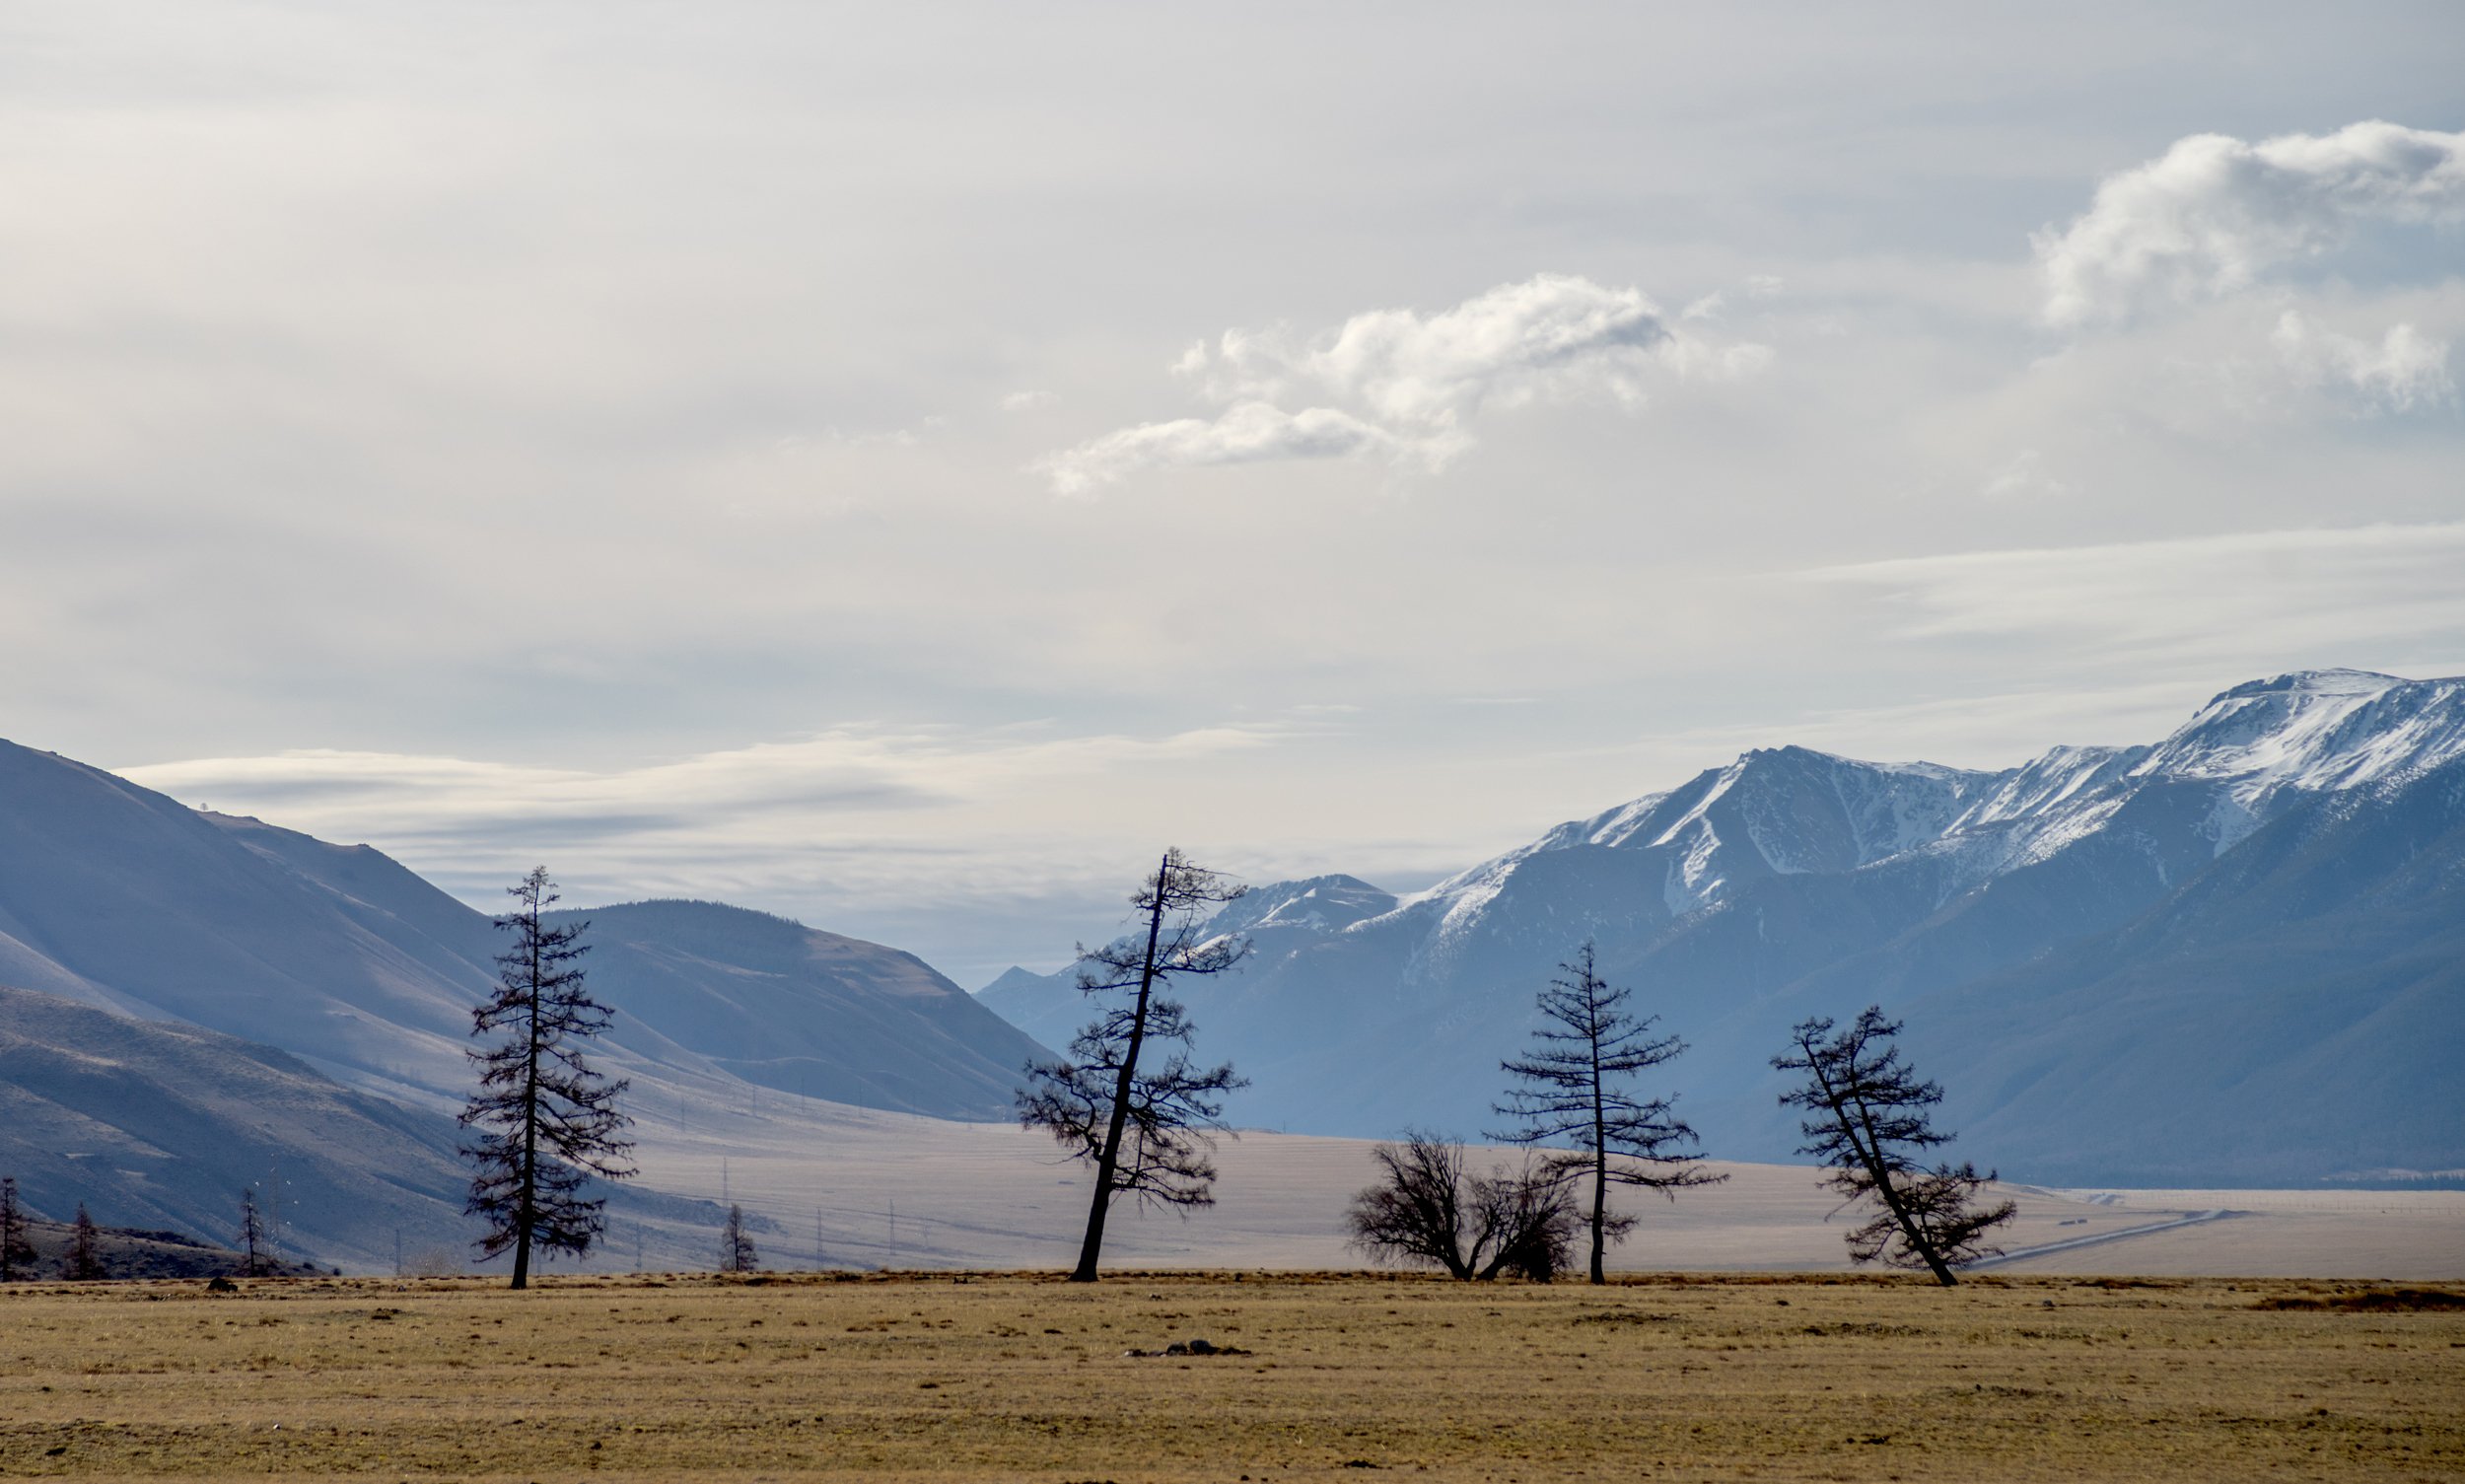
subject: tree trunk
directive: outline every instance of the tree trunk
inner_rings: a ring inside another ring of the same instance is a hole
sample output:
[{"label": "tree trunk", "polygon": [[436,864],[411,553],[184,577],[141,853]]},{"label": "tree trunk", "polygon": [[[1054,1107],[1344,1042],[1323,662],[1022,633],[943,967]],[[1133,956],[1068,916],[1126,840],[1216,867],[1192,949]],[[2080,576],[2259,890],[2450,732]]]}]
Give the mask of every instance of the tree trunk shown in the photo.
[{"label": "tree trunk", "polygon": [[[1800,1045],[1807,1053],[1809,1070],[1856,1156],[1866,1167],[1877,1194],[1912,1247],[1921,1256],[1937,1282],[1943,1287],[1957,1286],[1957,1279],[1918,1231],[1892,1182],[1864,1101],[1858,1103],[1858,1119],[1853,1123],[1845,1106],[1852,1095],[1849,1089],[1835,1089],[1823,1070],[1815,1047],[1801,1040]],[[1859,1138],[1859,1123],[1866,1124],[1866,1139]]]},{"label": "tree trunk", "polygon": [[1866,1165],[1877,1190],[1912,1249],[1922,1257],[1932,1274],[1942,1287],[1957,1286],[1957,1278],[1924,1237],[1911,1217],[1880,1158],[1880,1148],[1865,1107],[1860,1105],[1860,1121],[1866,1124],[1867,1140],[1862,1145],[1853,1132],[1851,1142]]},{"label": "tree trunk", "polygon": [[1593,1199],[1590,1220],[1590,1245],[1589,1282],[1596,1286],[1605,1284],[1604,1258],[1605,1233],[1606,1164],[1607,1160],[1605,1110],[1600,1076],[1599,1018],[1596,1006],[1592,1011],[1590,1025],[1591,1094],[1594,1126],[1593,1157]]},{"label": "tree trunk", "polygon": [[526,929],[530,951],[528,1049],[524,1102],[524,1143],[516,1217],[517,1242],[511,1289],[526,1290],[535,1217],[536,1143],[538,1120],[538,1066],[540,1055],[539,1001],[542,967],[539,956],[537,908],[533,902]]},{"label": "tree trunk", "polygon": [[1105,1137],[1098,1153],[1094,1189],[1080,1257],[1068,1281],[1096,1282],[1097,1267],[1127,1118],[1127,1106],[1134,1085],[1137,1060],[1142,1044],[1155,971],[1170,858],[1168,854],[1159,868],[1151,910],[1150,929],[1127,1045],[1117,1079]]}]

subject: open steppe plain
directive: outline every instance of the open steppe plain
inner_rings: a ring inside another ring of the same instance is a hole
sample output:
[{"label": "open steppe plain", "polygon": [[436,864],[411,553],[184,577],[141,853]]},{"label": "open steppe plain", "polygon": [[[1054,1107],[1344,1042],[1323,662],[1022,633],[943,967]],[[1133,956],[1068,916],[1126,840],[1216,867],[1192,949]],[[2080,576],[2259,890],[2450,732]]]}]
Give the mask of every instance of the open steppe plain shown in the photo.
[{"label": "open steppe plain", "polygon": [[[2465,1308],[2437,1292],[2341,1281],[1977,1277],[1954,1291],[1898,1278],[1740,1275],[1628,1277],[1607,1287],[1459,1284],[1417,1276],[1116,1272],[1092,1287],[1022,1274],[558,1277],[522,1294],[480,1280],[261,1279],[220,1296],[191,1281],[0,1289],[0,1472],[10,1477],[505,1479],[1309,1480],[1407,1475],[1438,1480],[2449,1479],[2465,1473]],[[1242,1353],[1193,1357],[1131,1354],[1197,1337]]]}]

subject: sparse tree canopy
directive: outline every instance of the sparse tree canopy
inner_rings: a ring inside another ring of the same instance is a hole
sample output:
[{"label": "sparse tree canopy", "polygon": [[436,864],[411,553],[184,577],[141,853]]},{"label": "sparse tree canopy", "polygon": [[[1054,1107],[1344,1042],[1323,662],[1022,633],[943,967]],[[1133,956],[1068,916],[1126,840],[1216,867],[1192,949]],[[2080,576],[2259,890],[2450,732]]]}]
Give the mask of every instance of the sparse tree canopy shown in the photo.
[{"label": "sparse tree canopy", "polygon": [[602,1201],[580,1194],[589,1177],[624,1178],[634,1171],[621,1161],[632,1146],[621,1134],[630,1121],[614,1106],[627,1082],[606,1079],[588,1065],[583,1044],[606,1028],[611,1012],[589,997],[578,961],[588,950],[579,940],[588,923],[548,926],[541,915],[558,898],[544,866],[508,890],[518,907],[494,925],[515,935],[513,945],[498,958],[500,985],[491,999],[473,1011],[473,1036],[502,1035],[501,1042],[469,1053],[480,1070],[480,1087],[459,1119],[478,1136],[461,1151],[476,1166],[465,1210],[486,1220],[489,1230],[478,1245],[483,1258],[515,1252],[512,1288],[525,1288],[534,1246],[583,1255],[602,1229]]},{"label": "sparse tree canopy", "polygon": [[29,1217],[20,1199],[15,1177],[0,1178],[0,1283],[32,1277],[35,1256],[29,1233]]},{"label": "sparse tree canopy", "polygon": [[1582,1219],[1563,1173],[1545,1161],[1528,1159],[1520,1168],[1498,1166],[1485,1175],[1468,1170],[1463,1145],[1412,1130],[1401,1145],[1381,1144],[1373,1152],[1382,1177],[1356,1195],[1347,1214],[1349,1244],[1378,1262],[1441,1268],[1458,1280],[1490,1280],[1505,1272],[1547,1283],[1567,1267]]},{"label": "sparse tree canopy", "polygon": [[255,1202],[253,1187],[243,1189],[241,1200],[241,1218],[236,1241],[243,1255],[242,1272],[244,1276],[258,1276],[267,1271],[266,1235],[264,1223]]},{"label": "sparse tree canopy", "polygon": [[1943,1097],[1938,1084],[1920,1082],[1901,1061],[1893,1039],[1902,1027],[1871,1006],[1837,1035],[1829,1018],[1808,1019],[1792,1029],[1793,1051],[1773,1059],[1774,1069],[1805,1073],[1805,1085],[1781,1096],[1782,1105],[1806,1108],[1800,1153],[1815,1156],[1833,1170],[1828,1181],[1847,1206],[1871,1199],[1877,1212],[1846,1237],[1853,1260],[1928,1270],[1945,1287],[1956,1284],[1955,1267],[2001,1251],[1984,1240],[1989,1232],[2013,1216],[2013,1203],[1981,1204],[1979,1195],[1994,1173],[1979,1174],[1971,1164],[1921,1166],[1914,1155],[1950,1142],[1953,1136],[1933,1130],[1928,1111]]},{"label": "sparse tree canopy", "polygon": [[107,1277],[101,1253],[99,1229],[82,1201],[77,1207],[67,1262],[67,1277],[74,1281],[96,1281]]},{"label": "sparse tree canopy", "polygon": [[732,1204],[722,1231],[721,1249],[721,1270],[734,1273],[751,1272],[758,1269],[759,1263],[755,1246],[747,1232],[744,1214],[740,1204]]},{"label": "sparse tree canopy", "polygon": [[[1108,1206],[1117,1194],[1130,1194],[1143,1203],[1182,1208],[1212,1205],[1215,1170],[1208,1131],[1222,1131],[1222,1095],[1245,1085],[1228,1063],[1205,1069],[1192,1064],[1188,1049],[1192,1028],[1182,1005],[1167,993],[1173,977],[1216,975],[1236,966],[1250,950],[1245,940],[1203,937],[1204,918],[1245,890],[1169,849],[1131,901],[1143,918],[1143,933],[1080,954],[1079,988],[1101,1006],[1097,1017],[1075,1037],[1064,1060],[1027,1064],[1028,1086],[1018,1095],[1021,1124],[1049,1131],[1061,1145],[1095,1166],[1094,1190],[1081,1253],[1071,1281],[1095,1281]],[[1157,1042],[1175,1043],[1159,1063]]]},{"label": "sparse tree canopy", "polygon": [[1596,972],[1594,946],[1587,941],[1537,998],[1543,1022],[1534,1031],[1534,1046],[1524,1057],[1503,1061],[1501,1068],[1519,1083],[1494,1110],[1517,1126],[1491,1137],[1524,1145],[1572,1145],[1544,1156],[1551,1169],[1568,1178],[1583,1177],[1589,1183],[1589,1281],[1605,1283],[1604,1248],[1632,1229],[1633,1219],[1609,1214],[1606,1194],[1611,1183],[1657,1190],[1673,1201],[1678,1189],[1715,1183],[1726,1177],[1707,1170],[1686,1150],[1698,1137],[1673,1111],[1671,1097],[1638,1098],[1626,1086],[1635,1075],[1680,1055],[1686,1047],[1676,1035],[1652,1036],[1657,1017],[1638,1018],[1626,1009],[1632,989],[1608,985]]}]

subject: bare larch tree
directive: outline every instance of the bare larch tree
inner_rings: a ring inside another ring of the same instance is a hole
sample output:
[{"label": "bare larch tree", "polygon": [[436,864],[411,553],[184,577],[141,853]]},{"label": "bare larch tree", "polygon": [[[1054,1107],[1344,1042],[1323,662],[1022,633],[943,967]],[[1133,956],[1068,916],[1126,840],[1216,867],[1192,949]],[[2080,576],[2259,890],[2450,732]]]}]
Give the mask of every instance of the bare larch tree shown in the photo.
[{"label": "bare larch tree", "polygon": [[107,1277],[101,1253],[99,1230],[84,1203],[80,1202],[76,1210],[71,1240],[66,1263],[66,1276],[73,1281],[96,1281]]},{"label": "bare larch tree", "polygon": [[0,1283],[32,1277],[35,1254],[30,1238],[30,1220],[20,1199],[15,1177],[0,1178]]},{"label": "bare larch tree", "polygon": [[1079,988],[1099,1003],[1099,1013],[1073,1040],[1064,1059],[1026,1064],[1027,1085],[1017,1095],[1021,1126],[1047,1130],[1060,1144],[1094,1166],[1094,1190],[1073,1282],[1095,1282],[1108,1210],[1115,1196],[1126,1194],[1145,1204],[1186,1209],[1212,1205],[1215,1174],[1209,1131],[1227,1131],[1221,1117],[1223,1095],[1247,1084],[1228,1064],[1199,1068],[1189,1057],[1192,1026],[1183,1005],[1169,993],[1173,978],[1220,974],[1236,966],[1250,952],[1245,939],[1205,936],[1206,917],[1247,889],[1193,864],[1173,848],[1131,899],[1144,928],[1097,950],[1080,949]]},{"label": "bare larch tree", "polygon": [[1607,1209],[1608,1187],[1614,1183],[1658,1191],[1673,1201],[1677,1190],[1722,1181],[1685,1149],[1697,1143],[1695,1131],[1674,1114],[1671,1097],[1641,1098],[1626,1086],[1638,1074],[1669,1061],[1687,1048],[1676,1035],[1653,1036],[1657,1016],[1637,1017],[1627,1007],[1633,990],[1607,984],[1596,971],[1594,946],[1587,941],[1537,996],[1542,1022],[1534,1030],[1534,1045],[1524,1056],[1502,1062],[1502,1069],[1520,1083],[1493,1110],[1515,1125],[1490,1137],[1522,1145],[1560,1145],[1545,1155],[1548,1167],[1564,1179],[1585,1178],[1589,1185],[1589,1282],[1603,1284],[1605,1247],[1633,1228],[1633,1218],[1612,1216]]},{"label": "bare larch tree", "polygon": [[240,1216],[237,1242],[243,1256],[242,1272],[244,1276],[258,1276],[267,1271],[266,1253],[267,1237],[265,1223],[257,1207],[253,1187],[244,1187],[241,1197]]},{"label": "bare larch tree", "polygon": [[744,1273],[757,1270],[759,1261],[755,1246],[747,1231],[744,1214],[740,1204],[732,1204],[722,1230],[720,1253],[722,1272]]},{"label": "bare larch tree", "polygon": [[2013,1217],[2013,1202],[1982,1204],[1979,1193],[1996,1175],[1977,1173],[1972,1164],[1923,1166],[1915,1156],[1950,1142],[1954,1136],[1935,1131],[1928,1112],[1942,1099],[1939,1084],[1920,1082],[1902,1061],[1893,1039],[1903,1027],[1871,1006],[1836,1034],[1830,1018],[1812,1018],[1792,1028],[1793,1052],[1772,1059],[1775,1070],[1803,1072],[1806,1083],[1780,1097],[1781,1104],[1804,1108],[1802,1154],[1814,1156],[1832,1169],[1827,1181],[1847,1206],[1870,1199],[1878,1209],[1871,1219],[1846,1235],[1853,1260],[1928,1270],[1943,1286],[1956,1285],[1955,1267],[2002,1251],[1984,1240],[1991,1230]]},{"label": "bare larch tree", "polygon": [[1381,1144],[1373,1152],[1382,1177],[1356,1195],[1347,1214],[1348,1243],[1376,1261],[1441,1268],[1458,1280],[1486,1281],[1506,1272],[1546,1283],[1567,1266],[1581,1220],[1562,1173],[1531,1158],[1519,1169],[1500,1165],[1484,1175],[1469,1171],[1463,1145],[1412,1130],[1401,1144]]},{"label": "bare larch tree", "polygon": [[632,1144],[621,1134],[631,1121],[614,1104],[629,1084],[601,1076],[585,1059],[584,1044],[606,1028],[611,1013],[588,995],[578,961],[589,949],[579,941],[587,922],[550,925],[542,915],[558,898],[544,866],[509,889],[517,908],[494,924],[515,937],[499,959],[500,983],[490,1000],[473,1011],[473,1036],[501,1035],[500,1042],[467,1053],[480,1070],[480,1087],[459,1118],[479,1135],[461,1151],[476,1166],[464,1211],[484,1219],[489,1229],[478,1244],[483,1259],[514,1251],[513,1288],[526,1288],[533,1247],[582,1255],[603,1229],[602,1202],[580,1193],[591,1175],[616,1180],[634,1173],[622,1161]]}]

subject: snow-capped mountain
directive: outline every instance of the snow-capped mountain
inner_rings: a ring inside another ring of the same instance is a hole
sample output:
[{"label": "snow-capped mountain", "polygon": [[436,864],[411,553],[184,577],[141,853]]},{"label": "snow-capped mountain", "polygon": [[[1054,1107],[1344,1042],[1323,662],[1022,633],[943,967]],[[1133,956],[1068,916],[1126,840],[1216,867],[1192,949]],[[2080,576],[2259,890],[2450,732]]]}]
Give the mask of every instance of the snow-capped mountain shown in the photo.
[{"label": "snow-capped mountain", "polygon": [[[2465,772],[2465,679],[2415,681],[2349,671],[2292,673],[2233,687],[2154,746],[2060,747],[2006,771],[1865,762],[1793,746],[1755,750],[1680,785],[1570,823],[1379,911],[1376,888],[1343,877],[1341,913],[1293,911],[1320,883],[1269,885],[1228,910],[1220,929],[1254,932],[1260,952],[1243,972],[1190,992],[1207,1056],[1231,1056],[1255,1083],[1233,1113],[1265,1126],[1378,1135],[1415,1123],[1472,1133],[1487,1120],[1498,1059],[1521,1042],[1535,990],[1575,946],[1591,938],[1616,978],[1636,984],[1696,1050],[1669,1070],[1706,1140],[1727,1156],[1786,1157],[1794,1143],[1764,1065],[1795,1019],[1880,1004],[1911,1015],[1910,1039],[1962,1112],[1999,1131],[2003,1148],[1966,1151],[2030,1178],[2122,1178],[2122,1145],[2083,1165],[2068,1132],[1996,1121],[1995,1110],[2022,1094],[1962,1083],[1956,1069],[1995,1061],[1998,1029],[2013,1023],[2005,977],[2116,954],[2151,961],[2214,951],[2221,883],[2264,879],[2263,859],[2293,836],[2270,826],[2332,808],[2362,834],[2397,813],[2450,808],[2425,781]],[[2236,1175],[2212,1167],[2223,1146],[2203,1136],[2167,1140],[2130,1171],[2145,1178],[2303,1178],[2430,1159],[2465,1162],[2465,1078],[2420,1083],[2413,1113],[2354,1134],[2346,1155],[2269,1156],[2236,1143]],[[2119,1062],[2087,1055],[2100,1008],[2072,997],[2078,1027],[2040,1026],[2032,1086],[2107,1087]],[[1055,978],[1011,975],[983,998],[1049,1043],[1064,1041],[1077,1006]],[[2465,1026],[2465,958],[2439,991],[2420,994],[2381,1033],[2445,1045]],[[2163,1065],[2197,1066],[2196,1018],[2157,1018],[2174,1039],[2147,1051]],[[2342,898],[2316,906],[2310,931],[2329,938],[2375,907]],[[2453,871],[2435,887],[2465,924],[2465,884]],[[2465,837],[2432,832],[2422,848],[2465,860]],[[2134,979],[2144,1002],[2201,977]],[[2334,966],[2347,992],[2380,958]],[[2209,1000],[2204,1016],[2232,1017],[2232,1004]]]}]

